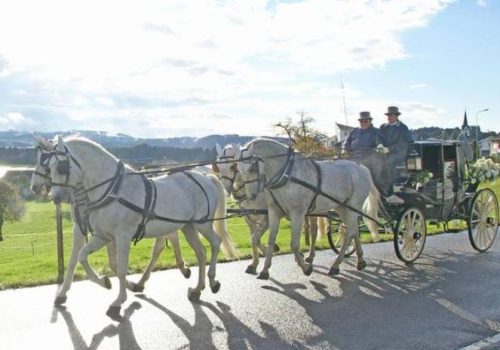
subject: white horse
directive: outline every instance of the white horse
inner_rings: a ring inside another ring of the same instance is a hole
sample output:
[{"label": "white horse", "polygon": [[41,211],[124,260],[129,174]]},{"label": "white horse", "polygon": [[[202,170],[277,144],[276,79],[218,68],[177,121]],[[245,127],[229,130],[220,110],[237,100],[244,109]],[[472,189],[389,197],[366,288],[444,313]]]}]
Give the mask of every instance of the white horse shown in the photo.
[{"label": "white horse", "polygon": [[[251,212],[255,210],[263,210],[267,211],[267,204],[264,192],[260,192],[255,199],[251,199],[246,196],[245,189],[245,185],[240,175],[237,170],[237,163],[241,150],[240,144],[229,144],[222,148],[216,143],[217,157],[216,172],[220,174],[220,178],[228,194],[232,195],[241,210],[248,210]],[[256,274],[257,267],[259,262],[259,250],[265,255],[267,251],[267,247],[261,243],[261,236],[270,228],[267,214],[250,214],[243,216],[250,230],[250,234],[252,239],[252,263],[247,267],[246,272],[250,274]],[[315,247],[316,239],[318,235],[326,236],[326,232],[327,220],[323,218],[311,218],[311,243],[309,255],[305,260],[312,263],[315,255]],[[274,250],[278,252],[279,248],[276,244]]]},{"label": "white horse", "polygon": [[[249,198],[254,198],[265,188],[270,228],[268,247],[275,243],[281,217],[290,218],[292,234],[291,247],[298,264],[307,276],[312,272],[312,264],[307,264],[299,250],[301,230],[306,213],[317,214],[324,213],[332,209],[336,210],[347,227],[347,237],[344,241],[338,256],[330,269],[329,275],[339,274],[339,266],[343,259],[346,249],[354,238],[358,260],[357,267],[359,271],[366,267],[359,236],[358,217],[366,200],[365,213],[376,220],[379,206],[379,193],[374,185],[368,169],[351,161],[344,160],[316,162],[307,158],[278,142],[266,139],[256,139],[248,143],[241,152],[238,169],[245,184],[246,193]],[[263,269],[260,274],[260,278],[265,279],[269,278],[272,255],[268,249]],[[366,223],[373,229],[378,225],[370,220]]]},{"label": "white horse", "polygon": [[64,196],[65,187],[75,188],[80,182],[89,198],[90,222],[95,234],[79,253],[79,261],[83,266],[90,280],[102,286],[106,286],[106,280],[99,277],[88,264],[88,255],[113,241],[116,246],[117,275],[119,282],[119,292],[106,313],[113,318],[119,317],[120,308],[127,298],[126,289],[126,278],[131,241],[146,237],[160,237],[182,230],[188,242],[194,250],[199,264],[199,277],[197,287],[188,290],[188,296],[190,300],[198,299],[205,286],[206,253],[199,237],[199,232],[209,241],[211,248],[211,258],[208,273],[210,287],[215,294],[220,289],[220,283],[215,279],[217,256],[221,242],[224,253],[230,257],[236,257],[237,253],[227,232],[224,220],[213,220],[225,218],[226,209],[224,188],[216,176],[187,171],[179,172],[149,180],[143,175],[128,167],[99,145],[87,139],[76,137],[63,140],[60,136],[48,162],[53,186],[51,193],[52,199],[57,202]]},{"label": "white horse", "polygon": [[[67,293],[70,289],[72,284],[78,260],[78,254],[86,242],[87,236],[89,229],[85,211],[88,200],[85,195],[81,198],[71,198],[71,193],[67,190],[67,200],[70,204],[71,217],[73,222],[72,237],[72,249],[66,273],[63,282],[56,295],[54,303],[58,305],[66,302],[67,298]],[[31,191],[38,195],[48,193],[52,185],[51,181],[50,172],[47,162],[51,154],[50,152],[44,152],[41,148],[37,147],[35,155],[36,159],[35,168],[32,175],[31,186]],[[156,261],[166,245],[167,236],[157,237],[153,247],[151,260],[138,283],[131,282],[127,280],[127,288],[135,292],[140,292],[144,290],[145,284],[149,278]],[[189,278],[191,274],[190,270],[186,265],[182,257],[178,234],[170,234],[169,239],[173,247],[177,266],[185,278]],[[108,258],[110,268],[116,274],[117,270],[116,265],[116,249],[113,241],[106,245]],[[46,148],[52,148],[56,146],[45,141],[45,139],[34,137],[38,143],[44,143]],[[104,285],[111,285],[109,282]]]}]

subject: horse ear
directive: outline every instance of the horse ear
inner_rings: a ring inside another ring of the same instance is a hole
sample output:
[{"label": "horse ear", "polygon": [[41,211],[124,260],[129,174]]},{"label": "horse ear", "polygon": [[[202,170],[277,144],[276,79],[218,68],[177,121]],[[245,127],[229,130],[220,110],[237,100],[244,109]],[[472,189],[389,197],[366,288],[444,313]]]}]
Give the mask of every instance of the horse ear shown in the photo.
[{"label": "horse ear", "polygon": [[241,144],[239,143],[237,144],[236,145],[235,143],[234,148],[238,155],[240,153],[241,149]]},{"label": "horse ear", "polygon": [[218,155],[222,155],[222,151],[223,151],[221,147],[217,142],[216,144],[216,150]]},{"label": "horse ear", "polygon": [[57,138],[57,144],[56,148],[58,147],[64,149],[65,145],[62,135],[58,135]]},{"label": "horse ear", "polygon": [[33,135],[34,138],[36,142],[41,148],[45,150],[52,151],[55,147],[53,143],[52,143],[48,140],[42,137],[37,135]]}]

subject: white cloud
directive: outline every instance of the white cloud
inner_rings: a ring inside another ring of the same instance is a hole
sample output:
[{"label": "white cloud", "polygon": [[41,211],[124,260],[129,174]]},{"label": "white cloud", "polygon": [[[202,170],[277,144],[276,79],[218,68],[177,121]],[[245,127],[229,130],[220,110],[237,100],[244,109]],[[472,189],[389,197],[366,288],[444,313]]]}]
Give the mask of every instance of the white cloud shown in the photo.
[{"label": "white cloud", "polygon": [[[0,55],[6,68],[0,71],[0,77],[35,82],[38,90],[30,91],[28,87],[21,87],[29,96],[34,94],[40,99],[39,104],[54,112],[70,127],[75,124],[95,129],[108,128],[114,132],[130,132],[135,135],[176,135],[179,128],[184,128],[187,121],[199,128],[198,135],[204,135],[211,129],[221,132],[240,132],[242,119],[254,118],[246,133],[268,133],[272,123],[300,110],[309,110],[317,115],[318,122],[323,126],[333,123],[333,115],[343,114],[338,83],[319,82],[313,77],[332,76],[343,71],[372,69],[385,66],[388,62],[408,57],[399,35],[409,29],[425,26],[433,16],[448,5],[453,0],[353,1],[308,0],[292,2],[256,0],[249,1],[179,0],[138,2],[129,0],[70,2],[63,0],[11,0],[0,3]],[[346,94],[360,95],[352,89]],[[221,122],[220,115],[229,116]]]},{"label": "white cloud", "polygon": [[485,0],[478,0],[477,3],[478,6],[482,7],[486,7],[487,5],[487,1]]},{"label": "white cloud", "polygon": [[20,127],[29,127],[32,122],[33,121],[28,118],[26,118],[23,114],[16,112],[10,112],[3,115],[5,116],[0,115],[0,126],[2,126],[8,129],[17,129]]}]

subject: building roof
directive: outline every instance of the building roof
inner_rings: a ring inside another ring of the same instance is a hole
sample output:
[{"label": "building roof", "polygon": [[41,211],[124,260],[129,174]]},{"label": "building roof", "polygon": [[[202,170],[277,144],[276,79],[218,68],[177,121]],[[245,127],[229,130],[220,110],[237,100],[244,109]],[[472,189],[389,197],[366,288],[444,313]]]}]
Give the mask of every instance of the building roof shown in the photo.
[{"label": "building roof", "polygon": [[350,126],[338,123],[336,123],[337,128],[340,130],[347,130],[349,131],[355,128],[355,127]]}]

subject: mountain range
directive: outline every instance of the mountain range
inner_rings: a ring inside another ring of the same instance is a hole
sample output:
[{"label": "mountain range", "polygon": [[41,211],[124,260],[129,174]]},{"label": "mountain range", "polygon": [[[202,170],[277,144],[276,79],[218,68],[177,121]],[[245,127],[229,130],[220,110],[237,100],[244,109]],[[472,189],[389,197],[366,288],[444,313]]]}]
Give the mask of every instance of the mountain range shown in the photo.
[{"label": "mountain range", "polygon": [[[215,147],[216,143],[220,145],[225,145],[231,143],[237,143],[244,144],[254,138],[253,136],[241,136],[236,134],[218,135],[211,135],[199,138],[193,137],[155,138],[137,138],[123,134],[118,134],[112,135],[102,131],[76,130],[70,130],[62,132],[37,132],[36,135],[51,139],[58,135],[66,136],[73,135],[79,135],[90,139],[100,144],[106,148],[123,148],[132,147],[143,144],[155,147],[195,148],[211,149]],[[32,148],[34,143],[33,133],[24,131],[19,131],[10,130],[6,131],[0,131],[0,147]],[[286,143],[287,138],[272,137],[272,138]]]},{"label": "mountain range", "polygon": [[[37,135],[50,139],[54,138],[57,135],[67,136],[72,135],[78,135],[86,137],[100,144],[106,148],[127,148],[145,144],[152,147],[165,147],[195,149],[193,148],[213,149],[217,143],[222,146],[231,143],[245,144],[255,136],[241,136],[236,134],[216,135],[210,135],[198,138],[194,137],[152,138],[137,138],[123,134],[117,134],[113,135],[103,131],[77,130],[71,130],[62,132],[36,132]],[[7,131],[0,131],[0,147],[32,148],[34,143],[33,133],[24,131],[18,131],[11,130]],[[425,140],[430,138],[439,139],[456,139],[460,132],[460,128],[423,127],[412,131],[415,140]],[[481,139],[488,136],[498,136],[497,132],[482,132],[479,128],[476,135],[476,129],[473,125],[471,128],[471,135]],[[289,143],[289,139],[284,137],[276,137],[272,136],[271,138],[284,143]]]}]

